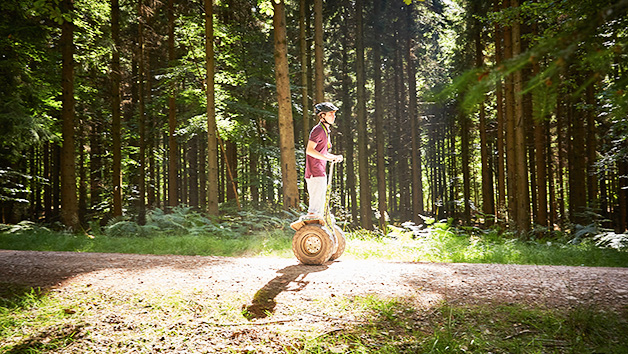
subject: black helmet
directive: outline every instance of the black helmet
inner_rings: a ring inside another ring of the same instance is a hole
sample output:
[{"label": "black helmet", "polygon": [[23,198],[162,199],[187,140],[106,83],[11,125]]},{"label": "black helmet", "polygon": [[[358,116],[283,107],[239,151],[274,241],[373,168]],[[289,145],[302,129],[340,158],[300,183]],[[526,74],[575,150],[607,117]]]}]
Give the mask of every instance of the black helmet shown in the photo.
[{"label": "black helmet", "polygon": [[314,106],[315,114],[317,115],[321,113],[324,113],[329,112],[336,111],[339,109],[335,105],[330,102],[321,102],[323,103],[319,103]]}]

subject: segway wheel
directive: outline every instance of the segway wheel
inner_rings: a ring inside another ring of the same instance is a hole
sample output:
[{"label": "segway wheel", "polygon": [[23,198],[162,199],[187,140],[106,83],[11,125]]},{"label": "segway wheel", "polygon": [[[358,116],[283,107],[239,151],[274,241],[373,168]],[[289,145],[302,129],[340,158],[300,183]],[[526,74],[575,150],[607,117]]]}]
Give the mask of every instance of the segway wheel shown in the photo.
[{"label": "segway wheel", "polygon": [[292,245],[293,252],[296,257],[301,263],[309,265],[321,265],[329,260],[333,252],[334,244],[330,237],[320,224],[308,224],[297,231],[293,238]]},{"label": "segway wheel", "polygon": [[334,228],[336,239],[338,244],[337,247],[336,251],[332,254],[329,260],[331,261],[339,258],[343,253],[345,249],[346,243],[345,237],[344,236],[344,232],[339,226],[335,225]]}]

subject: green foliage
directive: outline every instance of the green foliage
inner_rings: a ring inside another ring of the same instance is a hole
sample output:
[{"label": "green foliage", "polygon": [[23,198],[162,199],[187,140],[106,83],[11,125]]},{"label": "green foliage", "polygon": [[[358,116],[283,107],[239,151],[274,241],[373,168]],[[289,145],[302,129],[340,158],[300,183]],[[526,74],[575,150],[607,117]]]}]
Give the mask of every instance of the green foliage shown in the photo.
[{"label": "green foliage", "polygon": [[367,319],[361,323],[317,337],[306,344],[304,353],[331,353],[339,352],[368,353],[372,352],[383,353],[521,353],[570,352],[577,353],[603,352],[624,353],[623,337],[628,335],[628,329],[625,312],[616,313],[590,307],[577,306],[568,310],[556,310],[540,309],[517,305],[489,305],[463,306],[444,303],[429,309],[417,308],[408,302],[397,299],[384,299],[372,296],[352,298],[350,308],[345,310],[357,318]]},{"label": "green foliage", "polygon": [[618,234],[608,231],[610,232],[605,232],[594,236],[593,238],[595,241],[596,246],[601,247],[605,247],[614,249],[628,251],[628,234]]},{"label": "green foliage", "polygon": [[[286,230],[289,226],[289,219],[284,215],[271,213],[267,210],[246,210],[238,212],[225,214],[213,220],[186,206],[173,207],[168,213],[158,208],[147,213],[146,225],[141,225],[131,220],[112,220],[104,229],[104,234],[113,237],[157,237],[167,235],[188,235],[197,236],[210,235],[225,238],[235,238],[264,231],[270,231],[275,229]],[[295,218],[294,214],[288,213],[291,219]]]},{"label": "green foliage", "polygon": [[47,26],[48,22],[36,15],[16,1],[12,0],[0,2],[0,48],[2,48],[2,57],[0,61],[0,128],[0,166],[6,166],[23,157],[23,151],[45,139],[51,139],[50,127],[53,123],[51,117],[60,104],[55,99],[59,92],[59,86],[51,79],[61,71],[55,64],[57,54],[49,50],[49,39],[53,33]]},{"label": "green foliage", "polygon": [[599,83],[600,96],[605,102],[604,108],[615,124],[620,124],[627,111],[628,99],[625,89],[628,79],[616,74],[623,69],[618,63],[625,61],[628,38],[625,34],[627,6],[621,2],[603,1],[589,1],[584,4],[574,0],[558,2],[547,0],[545,1],[525,1],[517,8],[508,8],[495,13],[490,13],[484,20],[486,25],[511,25],[515,20],[535,25],[542,30],[537,36],[527,36],[531,43],[526,51],[499,66],[494,65],[486,68],[469,68],[461,75],[453,80],[452,84],[438,95],[439,99],[458,97],[465,111],[473,111],[480,102],[484,101],[485,94],[495,88],[495,84],[506,76],[538,64],[541,70],[530,79],[521,94],[531,92],[535,100],[535,119],[544,119],[554,107],[559,84],[563,82],[569,70],[578,69],[586,78],[580,83],[566,82],[577,87],[571,94],[572,98],[582,96],[586,87],[591,84]]},{"label": "green foliage", "polygon": [[473,227],[454,227],[450,221],[446,222],[439,222],[417,234],[411,230],[392,226],[386,235],[362,230],[357,230],[348,235],[348,243],[345,257],[353,257],[363,259],[385,259],[399,261],[474,263],[521,264],[588,266],[610,266],[623,267],[628,266],[628,254],[622,246],[626,240],[624,236],[598,232],[590,235],[581,242],[575,243],[567,236],[539,239],[520,240],[516,235],[504,234],[496,230],[485,230]]},{"label": "green foliage", "polygon": [[0,202],[24,203],[28,204],[30,200],[26,199],[29,194],[27,187],[23,182],[35,178],[32,176],[23,174],[10,169],[2,169],[0,166]]},{"label": "green foliage", "polygon": [[24,220],[16,224],[12,225],[6,224],[0,224],[0,233],[14,234],[35,233],[43,231],[45,232],[50,231],[48,228],[42,226],[35,223],[31,221]]}]

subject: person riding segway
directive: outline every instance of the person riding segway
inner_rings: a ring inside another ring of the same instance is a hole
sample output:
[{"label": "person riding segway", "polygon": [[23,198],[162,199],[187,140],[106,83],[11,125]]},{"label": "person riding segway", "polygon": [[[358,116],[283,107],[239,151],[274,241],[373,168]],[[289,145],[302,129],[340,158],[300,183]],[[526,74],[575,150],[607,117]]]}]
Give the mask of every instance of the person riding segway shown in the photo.
[{"label": "person riding segway", "polygon": [[[296,257],[304,264],[321,264],[339,257],[344,250],[345,241],[343,231],[335,225],[335,221],[329,210],[329,199],[331,192],[331,183],[334,164],[343,161],[343,155],[335,155],[328,152],[331,148],[330,129],[335,121],[337,108],[333,103],[323,102],[315,105],[314,110],[320,122],[311,130],[306,149],[306,161],[305,176],[309,197],[308,213],[290,225],[297,232],[293,238],[293,251]],[[326,171],[327,161],[331,161],[330,169],[328,178]]]}]

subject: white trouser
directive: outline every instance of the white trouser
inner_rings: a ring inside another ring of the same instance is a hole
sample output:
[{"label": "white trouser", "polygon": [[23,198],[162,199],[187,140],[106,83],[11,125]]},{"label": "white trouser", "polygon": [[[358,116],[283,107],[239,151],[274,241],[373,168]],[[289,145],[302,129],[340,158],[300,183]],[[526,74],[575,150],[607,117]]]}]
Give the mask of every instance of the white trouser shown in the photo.
[{"label": "white trouser", "polygon": [[324,177],[315,177],[305,178],[306,182],[309,196],[309,204],[308,213],[314,214],[322,216],[324,211],[325,198],[326,194],[327,181],[327,177],[323,176]]}]

